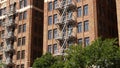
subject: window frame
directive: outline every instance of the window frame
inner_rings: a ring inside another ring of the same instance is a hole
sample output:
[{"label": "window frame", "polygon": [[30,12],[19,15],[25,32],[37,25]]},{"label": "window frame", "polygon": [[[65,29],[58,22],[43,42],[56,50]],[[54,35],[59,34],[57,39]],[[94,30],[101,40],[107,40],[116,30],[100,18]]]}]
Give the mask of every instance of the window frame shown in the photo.
[{"label": "window frame", "polygon": [[79,38],[78,40],[78,44],[81,45],[82,45],[83,41],[82,38]]},{"label": "window frame", "polygon": [[53,53],[56,54],[58,52],[56,52],[58,48],[57,45],[58,44],[53,44]]},{"label": "window frame", "polygon": [[48,30],[48,40],[51,40],[52,38],[52,30]]},{"label": "window frame", "polygon": [[21,53],[21,59],[24,59],[25,57],[25,50],[22,50]]},{"label": "window frame", "polygon": [[77,8],[77,17],[81,17],[82,15],[82,7],[81,6]]},{"label": "window frame", "polygon": [[18,38],[17,46],[21,46],[22,42],[21,44],[22,40],[21,38]]},{"label": "window frame", "polygon": [[57,38],[57,34],[58,34],[57,28],[53,30],[53,38]]},{"label": "window frame", "polygon": [[87,4],[83,6],[83,10],[85,10],[83,12],[84,16],[87,16],[89,11],[88,8],[88,4]]},{"label": "window frame", "polygon": [[52,53],[52,45],[48,45],[48,52],[51,53]]},{"label": "window frame", "polygon": [[80,33],[84,30],[82,30],[83,25],[82,27],[82,22],[79,22],[78,25],[77,30],[78,28],[77,32]]},{"label": "window frame", "polygon": [[90,38],[89,37],[85,37],[84,40],[84,45],[87,46],[88,46],[90,42]]},{"label": "window frame", "polygon": [[25,45],[26,43],[26,37],[22,37],[22,45]]},{"label": "window frame", "polygon": [[18,61],[21,57],[20,56],[20,51],[17,51],[17,59]]},{"label": "window frame", "polygon": [[84,22],[84,32],[90,31],[89,30],[89,21],[87,20],[85,21]]},{"label": "window frame", "polygon": [[48,5],[48,10],[51,11],[53,10],[53,6],[52,2],[49,2]]}]

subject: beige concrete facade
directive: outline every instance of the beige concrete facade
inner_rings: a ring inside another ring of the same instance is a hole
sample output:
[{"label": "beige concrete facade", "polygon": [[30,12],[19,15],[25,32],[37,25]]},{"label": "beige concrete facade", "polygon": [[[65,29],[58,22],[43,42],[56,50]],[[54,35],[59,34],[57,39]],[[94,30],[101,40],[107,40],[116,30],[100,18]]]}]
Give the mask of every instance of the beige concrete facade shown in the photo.
[{"label": "beige concrete facade", "polygon": [[[1,31],[6,31],[5,27],[3,26],[2,25],[4,19],[6,19],[6,23],[8,20],[9,22],[8,17],[6,14],[2,14],[4,13],[4,9],[3,11],[4,7],[7,14],[8,12],[11,4],[15,4],[15,12],[13,16],[14,16],[15,26],[13,29],[15,39],[14,37],[14,39],[12,44],[13,48],[13,53],[11,53],[12,55],[11,57],[12,61],[11,59],[12,64],[5,65],[9,67],[7,68],[27,68],[31,67],[33,63],[36,58],[41,56],[43,51],[42,49],[43,41],[40,39],[43,39],[43,33],[42,35],[43,27],[43,0],[0,0],[0,21],[3,21],[1,22],[0,22],[1,26],[0,24],[0,35],[5,34]],[[1,47],[2,48],[0,52],[0,61],[1,59],[3,63],[6,64],[5,61],[6,63],[6,58],[3,52],[5,52],[2,50],[6,48],[5,39],[2,38],[2,35],[0,38],[0,42]],[[22,3],[22,8],[20,8],[20,1],[25,1],[23,2]],[[20,21],[20,15],[22,12],[22,18]],[[18,57],[18,52],[20,52],[19,56],[19,60],[17,57]],[[24,15],[23,17],[24,14],[26,18],[24,19],[23,20]],[[19,40],[19,39],[21,39],[20,43]],[[19,30],[21,31],[23,32],[19,32]],[[26,14],[23,13],[26,12]],[[3,44],[1,44],[1,43],[5,43]],[[23,59],[22,57],[23,55]],[[22,39],[23,38],[25,39]],[[20,44],[22,45],[19,45]],[[22,52],[23,51],[25,52]]]},{"label": "beige concrete facade", "polygon": [[116,0],[117,13],[118,26],[118,30],[119,40],[119,45],[120,43],[120,0]]},{"label": "beige concrete facade", "polygon": [[[116,11],[115,8],[115,1],[112,0],[113,2],[112,6],[114,7],[112,8],[108,5],[110,4],[108,0],[102,1],[104,0],[79,0],[81,1],[77,0],[80,2],[76,2],[76,0],[71,0],[75,3],[76,9],[80,7],[82,8],[82,15],[81,17],[77,17],[77,10],[74,11],[73,14],[76,20],[75,19],[76,23],[75,26],[73,28],[73,32],[71,32],[75,35],[73,36],[77,39],[74,40],[74,44],[78,44],[78,39],[82,39],[83,48],[84,46],[85,41],[84,41],[86,37],[89,37],[89,41],[90,43],[99,37],[108,38],[113,38],[117,37],[117,23],[115,18],[112,22],[110,19],[108,15],[109,14],[108,11],[112,13],[113,14],[109,16],[112,17],[110,16],[116,17],[114,12]],[[60,18],[59,11],[55,9],[53,9],[50,11],[48,10],[49,8],[48,4],[51,2],[52,2],[52,8],[54,5],[54,1],[52,0],[45,0],[44,3],[44,32],[43,47],[43,51],[44,53],[48,52],[48,45],[51,45],[52,49],[51,48],[52,52],[51,53],[55,52],[54,51],[54,49],[53,45],[56,44],[57,44],[57,48],[58,50],[61,46],[60,42],[54,38],[53,37],[53,30],[56,29],[57,29],[58,33],[60,33],[60,31],[58,25],[55,25],[52,21],[52,24],[50,25],[48,25],[48,17],[51,16],[52,16],[52,20],[54,20],[53,16],[55,15],[53,14],[57,14],[59,20]],[[84,29],[85,25],[84,27],[84,21],[85,21],[88,20],[89,22],[89,30],[85,32]],[[83,7],[86,5],[88,5],[88,15],[86,16],[83,15],[83,9],[84,11]],[[78,25],[76,25],[80,22],[82,22],[82,32],[78,33],[77,31],[78,29]],[[52,39],[49,39],[48,41],[48,31],[51,30],[52,30]],[[113,23],[114,21],[114,24],[110,24],[108,23]],[[111,28],[116,28],[114,29],[109,29]],[[112,33],[111,31],[113,31],[113,35]]]}]

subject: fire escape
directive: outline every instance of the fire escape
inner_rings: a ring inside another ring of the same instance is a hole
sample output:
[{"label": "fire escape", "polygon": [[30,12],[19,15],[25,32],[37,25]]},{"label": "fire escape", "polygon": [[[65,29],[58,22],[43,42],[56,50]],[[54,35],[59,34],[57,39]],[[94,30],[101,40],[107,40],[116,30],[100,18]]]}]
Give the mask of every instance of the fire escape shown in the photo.
[{"label": "fire escape", "polygon": [[73,13],[76,9],[76,5],[74,1],[75,0],[59,0],[57,6],[56,11],[57,9],[59,16],[60,14],[60,17],[55,24],[58,26],[58,32],[59,30],[58,35],[58,37],[57,35],[56,41],[58,41],[60,45],[60,49],[57,50],[57,54],[55,55],[65,55],[64,50],[68,47],[69,43],[69,41],[75,42],[76,37],[75,33],[73,29],[76,23],[76,19]]},{"label": "fire escape", "polygon": [[8,12],[7,10],[4,15],[6,16],[6,21],[4,22],[2,22],[2,27],[3,27],[5,32],[4,33],[2,36],[3,41],[5,46],[2,51],[3,51],[3,55],[5,56],[5,61],[3,61],[5,65],[5,67],[3,68],[12,68],[14,64],[12,60],[14,52],[14,48],[13,48],[15,36],[14,37],[15,23],[15,13],[16,15],[15,3],[11,5],[10,4],[10,8]]}]

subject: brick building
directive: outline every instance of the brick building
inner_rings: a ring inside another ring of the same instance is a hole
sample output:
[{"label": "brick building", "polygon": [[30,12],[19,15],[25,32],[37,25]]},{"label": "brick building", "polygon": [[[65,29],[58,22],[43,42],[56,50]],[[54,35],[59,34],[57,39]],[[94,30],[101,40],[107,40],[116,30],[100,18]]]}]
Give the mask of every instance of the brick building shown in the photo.
[{"label": "brick building", "polygon": [[44,0],[44,31],[43,48],[43,52],[46,53],[46,52],[50,52],[53,54],[60,54],[60,52],[64,50],[61,49],[64,49],[69,46],[75,44],[82,44],[83,47],[87,46],[89,44],[97,38],[99,37],[108,38],[117,38],[118,34],[117,27],[116,10],[115,0]]},{"label": "brick building", "polygon": [[0,0],[0,36],[0,59],[5,65],[5,67],[10,68],[28,68],[32,66],[33,62],[36,58],[41,56],[43,51],[42,49],[43,41],[40,39],[43,39],[43,33],[42,35],[43,29],[43,7],[44,1],[42,0]]}]

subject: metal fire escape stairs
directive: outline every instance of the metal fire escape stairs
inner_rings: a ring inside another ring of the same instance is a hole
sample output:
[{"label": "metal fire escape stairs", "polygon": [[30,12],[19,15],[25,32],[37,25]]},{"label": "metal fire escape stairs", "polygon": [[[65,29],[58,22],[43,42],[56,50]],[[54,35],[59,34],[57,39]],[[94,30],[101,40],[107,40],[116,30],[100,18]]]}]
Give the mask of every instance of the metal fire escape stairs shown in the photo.
[{"label": "metal fire escape stairs", "polygon": [[14,48],[13,48],[15,36],[14,37],[15,23],[15,18],[16,10],[14,6],[15,6],[15,2],[12,6],[11,4],[11,8],[9,9],[10,10],[5,12],[6,18],[7,21],[3,22],[2,23],[2,27],[4,27],[5,33],[4,31],[4,35],[2,35],[2,37],[5,47],[3,47],[2,52],[3,50],[3,55],[5,58],[3,62],[4,63],[4,67],[2,68],[9,68],[13,67],[14,64],[12,60],[14,52]]},{"label": "metal fire escape stairs", "polygon": [[61,44],[60,48],[57,49],[59,50],[57,50],[55,55],[66,55],[64,52],[66,48],[67,50],[67,47],[68,41],[72,39],[74,41],[73,39],[75,39],[75,36],[71,35],[73,34],[73,27],[76,21],[75,19],[76,19],[73,15],[73,13],[76,9],[75,1],[74,3],[73,0],[62,0],[58,2],[58,5],[56,9],[59,13],[58,14],[60,15],[60,19],[57,21],[56,25],[60,27],[58,27],[59,30],[58,35],[56,39],[58,41],[59,41],[60,46]]}]

